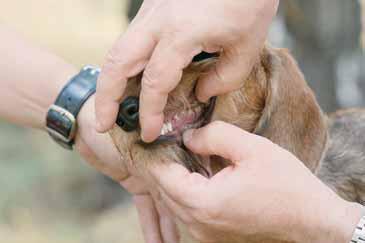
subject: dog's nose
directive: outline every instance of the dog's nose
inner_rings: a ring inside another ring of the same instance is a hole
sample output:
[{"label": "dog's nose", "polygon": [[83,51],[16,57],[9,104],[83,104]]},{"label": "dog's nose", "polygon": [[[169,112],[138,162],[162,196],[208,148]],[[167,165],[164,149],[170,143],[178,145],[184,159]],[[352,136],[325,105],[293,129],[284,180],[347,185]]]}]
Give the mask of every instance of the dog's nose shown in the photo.
[{"label": "dog's nose", "polygon": [[116,124],[124,130],[124,131],[129,132],[135,131],[138,128],[139,124],[139,98],[137,97],[127,97],[121,104],[119,110]]}]

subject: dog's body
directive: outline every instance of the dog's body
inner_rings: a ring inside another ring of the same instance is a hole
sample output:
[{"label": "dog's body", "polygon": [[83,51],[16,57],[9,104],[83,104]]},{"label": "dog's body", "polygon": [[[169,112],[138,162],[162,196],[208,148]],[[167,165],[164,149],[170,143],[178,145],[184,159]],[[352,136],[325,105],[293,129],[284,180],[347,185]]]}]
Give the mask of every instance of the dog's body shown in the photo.
[{"label": "dog's body", "polygon": [[[362,203],[365,198],[365,191],[361,189],[365,182],[365,156],[364,152],[365,140],[362,135],[365,130],[365,111],[357,110],[340,112],[329,117],[323,114],[311,90],[307,85],[304,78],[290,54],[285,50],[266,47],[262,52],[249,77],[244,82],[240,90],[218,97],[215,103],[207,106],[198,102],[194,95],[195,82],[208,68],[214,68],[214,59],[191,65],[185,72],[181,83],[170,95],[166,108],[166,127],[157,143],[147,146],[140,143],[138,132],[126,133],[116,126],[111,133],[115,143],[124,159],[127,166],[148,180],[148,166],[154,163],[168,162],[172,161],[184,164],[190,169],[211,176],[229,163],[220,158],[203,158],[192,154],[181,145],[181,132],[190,127],[199,127],[210,121],[220,120],[234,124],[247,131],[266,137],[294,154],[314,173],[324,182],[345,199]],[[138,96],[140,89],[140,77],[134,82],[129,82],[126,96]],[[214,105],[214,110],[207,121],[206,113],[210,112],[212,105]],[[275,242],[270,239],[264,240],[260,239],[252,242]],[[204,121],[199,120],[204,117]]]},{"label": "dog's body", "polygon": [[339,111],[329,117],[328,129],[329,133],[329,138],[325,155],[316,174],[320,179],[346,200],[356,202],[363,204],[365,197],[365,119],[365,110],[359,109],[351,109],[349,110]]}]

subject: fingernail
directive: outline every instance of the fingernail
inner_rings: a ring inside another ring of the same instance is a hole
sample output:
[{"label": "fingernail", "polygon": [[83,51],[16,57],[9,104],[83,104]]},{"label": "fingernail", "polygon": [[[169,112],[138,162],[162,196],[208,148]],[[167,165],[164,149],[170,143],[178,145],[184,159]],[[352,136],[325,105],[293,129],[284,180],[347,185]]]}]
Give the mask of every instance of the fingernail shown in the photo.
[{"label": "fingernail", "polygon": [[144,134],[141,132],[141,138],[143,142],[146,142]]},{"label": "fingernail", "polygon": [[148,139],[148,136],[146,139],[146,135],[142,132],[141,133],[141,138],[143,142],[147,143],[151,143],[153,140],[152,141]]},{"label": "fingernail", "polygon": [[183,139],[184,143],[188,143],[192,138],[193,137],[194,129],[190,129],[190,130],[185,131],[183,135]]},{"label": "fingernail", "polygon": [[205,104],[209,103],[209,99],[211,99],[209,97],[197,96],[197,98],[201,103],[205,103]]},{"label": "fingernail", "polygon": [[197,89],[196,92],[196,96],[199,101],[203,103],[208,103],[208,102],[210,98],[211,97],[206,97],[202,92]]}]

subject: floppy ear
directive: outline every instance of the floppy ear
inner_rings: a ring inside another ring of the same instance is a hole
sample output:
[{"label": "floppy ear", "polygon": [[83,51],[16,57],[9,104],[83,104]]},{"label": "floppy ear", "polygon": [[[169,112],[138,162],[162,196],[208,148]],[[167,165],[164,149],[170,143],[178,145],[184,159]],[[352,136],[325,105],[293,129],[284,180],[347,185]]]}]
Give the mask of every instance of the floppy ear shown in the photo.
[{"label": "floppy ear", "polygon": [[261,61],[267,73],[267,91],[265,107],[254,133],[265,137],[296,155],[307,167],[313,171],[317,169],[326,145],[327,135],[326,117],[322,112],[311,89],[308,86],[294,59],[290,55],[287,50],[266,48],[264,52]]}]

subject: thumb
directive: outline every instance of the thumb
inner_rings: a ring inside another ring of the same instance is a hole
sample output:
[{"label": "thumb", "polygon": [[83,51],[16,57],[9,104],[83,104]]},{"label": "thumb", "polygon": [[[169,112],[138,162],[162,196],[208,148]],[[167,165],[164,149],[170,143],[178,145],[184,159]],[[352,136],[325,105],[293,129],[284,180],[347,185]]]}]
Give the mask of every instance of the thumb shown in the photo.
[{"label": "thumb", "polygon": [[185,146],[193,152],[204,156],[217,155],[229,160],[236,164],[245,159],[249,158],[255,154],[270,148],[271,142],[264,138],[247,132],[233,125],[224,122],[216,121],[200,129],[186,131],[183,137]]},{"label": "thumb", "polygon": [[214,96],[223,94],[240,88],[252,69],[254,64],[257,57],[257,53],[252,51],[248,52],[242,51],[237,51],[227,50],[222,53],[218,61],[207,74],[201,77],[197,84],[196,91],[196,95],[199,101],[203,102],[207,102],[210,98]]}]

